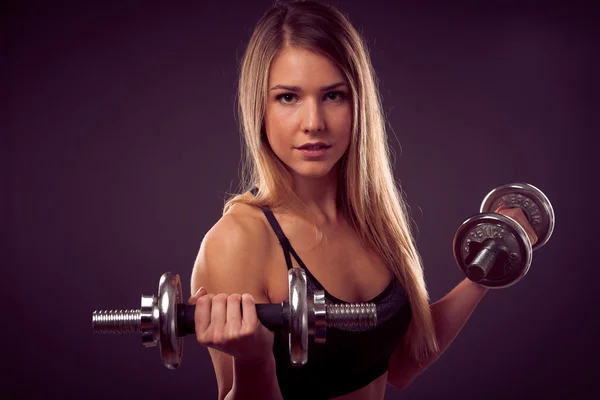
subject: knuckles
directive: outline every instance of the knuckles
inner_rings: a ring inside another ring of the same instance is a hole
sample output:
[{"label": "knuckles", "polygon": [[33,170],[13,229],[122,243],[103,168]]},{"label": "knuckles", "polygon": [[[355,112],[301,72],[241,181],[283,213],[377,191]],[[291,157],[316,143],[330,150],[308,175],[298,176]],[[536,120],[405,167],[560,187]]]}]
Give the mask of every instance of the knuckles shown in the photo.
[{"label": "knuckles", "polygon": [[252,304],[254,303],[252,295],[246,293],[242,294],[235,293],[231,294],[223,293],[217,294],[208,294],[197,299],[196,300],[196,304],[201,306],[213,303],[223,303],[221,304],[237,303]]},{"label": "knuckles", "polygon": [[206,295],[198,299],[198,301],[203,300],[203,304],[209,302],[216,303],[220,303],[241,302],[245,297],[251,295],[245,294],[241,294],[235,293],[231,294],[223,293],[213,294]]},{"label": "knuckles", "polygon": [[199,307],[203,307],[211,304],[214,296],[215,295],[209,294],[198,298],[196,301],[196,306]]},{"label": "knuckles", "polygon": [[240,303],[242,300],[243,296],[235,293],[228,296],[227,299],[228,304],[231,303]]},{"label": "knuckles", "polygon": [[212,301],[214,302],[212,303],[226,303],[228,296],[228,294],[223,293],[219,293],[214,296]]}]

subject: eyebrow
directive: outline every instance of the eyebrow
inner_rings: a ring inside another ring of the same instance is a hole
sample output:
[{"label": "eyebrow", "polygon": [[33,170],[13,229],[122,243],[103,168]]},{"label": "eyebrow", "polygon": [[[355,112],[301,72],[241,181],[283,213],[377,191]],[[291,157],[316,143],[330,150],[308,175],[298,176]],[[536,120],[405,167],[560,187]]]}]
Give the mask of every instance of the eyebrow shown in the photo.
[{"label": "eyebrow", "polygon": [[[283,89],[285,90],[297,92],[301,91],[301,89],[297,86],[292,86],[280,85],[280,84],[271,88],[270,90]],[[346,83],[344,82],[340,82],[324,87],[321,88],[321,91],[326,91],[342,86],[346,85]]]}]

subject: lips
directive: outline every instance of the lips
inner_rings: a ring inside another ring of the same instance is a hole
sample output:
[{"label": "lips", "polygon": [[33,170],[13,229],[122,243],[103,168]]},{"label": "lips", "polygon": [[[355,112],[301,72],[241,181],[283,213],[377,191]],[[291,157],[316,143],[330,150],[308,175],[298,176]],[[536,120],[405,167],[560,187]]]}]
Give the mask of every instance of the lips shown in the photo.
[{"label": "lips", "polygon": [[317,142],[319,143],[308,143],[301,146],[296,149],[303,150],[317,150],[331,147],[331,146],[321,142]]}]

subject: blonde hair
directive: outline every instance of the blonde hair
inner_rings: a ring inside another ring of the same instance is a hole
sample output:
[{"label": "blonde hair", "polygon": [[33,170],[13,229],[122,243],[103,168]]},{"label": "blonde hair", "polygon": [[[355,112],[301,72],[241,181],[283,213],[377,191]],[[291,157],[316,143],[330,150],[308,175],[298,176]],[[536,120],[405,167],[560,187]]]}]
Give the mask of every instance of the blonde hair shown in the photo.
[{"label": "blonde hair", "polygon": [[[351,140],[347,151],[340,161],[339,197],[341,210],[365,242],[375,249],[403,285],[410,301],[413,315],[407,335],[408,350],[418,362],[438,349],[429,303],[429,297],[424,279],[422,262],[412,235],[405,202],[394,178],[383,113],[375,74],[365,42],[346,17],[332,6],[310,1],[288,3],[277,2],[260,19],[251,37],[241,63],[238,94],[238,108],[240,129],[245,143],[240,193],[226,201],[224,212],[237,203],[274,208],[299,203],[294,193],[292,176],[270,147],[264,129],[264,120],[270,65],[281,49],[288,46],[307,49],[328,58],[339,67],[349,84],[352,95],[353,118]],[[247,192],[255,185],[260,189],[256,196]]]}]

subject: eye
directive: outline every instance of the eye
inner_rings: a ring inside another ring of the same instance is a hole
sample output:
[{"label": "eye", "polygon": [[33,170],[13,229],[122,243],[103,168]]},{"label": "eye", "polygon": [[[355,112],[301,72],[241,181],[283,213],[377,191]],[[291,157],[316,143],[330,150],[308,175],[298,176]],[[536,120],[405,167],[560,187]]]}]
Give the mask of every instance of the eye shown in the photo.
[{"label": "eye", "polygon": [[[297,95],[293,93],[282,93],[276,96],[277,101],[283,104],[293,104],[294,99],[297,99]],[[325,96],[325,100],[336,101],[340,101],[345,99],[346,95],[344,92],[338,91],[328,92]]]},{"label": "eye", "polygon": [[292,100],[296,97],[296,95],[292,93],[282,93],[276,96],[276,100],[282,103],[283,104],[291,104]]},{"label": "eye", "polygon": [[345,93],[340,91],[335,91],[331,92],[328,92],[326,96],[328,100],[343,100],[345,97]]}]

